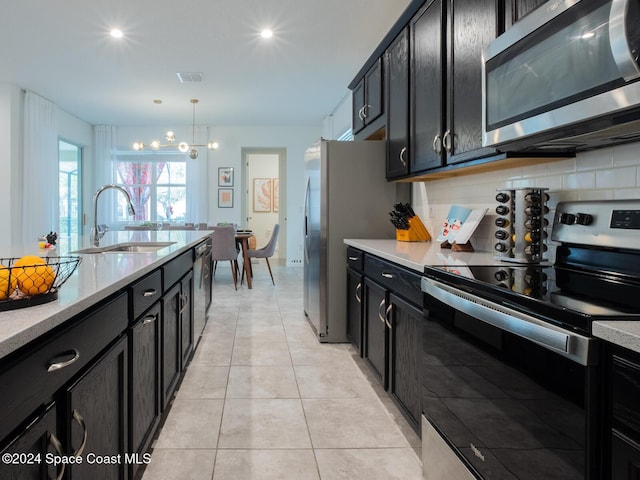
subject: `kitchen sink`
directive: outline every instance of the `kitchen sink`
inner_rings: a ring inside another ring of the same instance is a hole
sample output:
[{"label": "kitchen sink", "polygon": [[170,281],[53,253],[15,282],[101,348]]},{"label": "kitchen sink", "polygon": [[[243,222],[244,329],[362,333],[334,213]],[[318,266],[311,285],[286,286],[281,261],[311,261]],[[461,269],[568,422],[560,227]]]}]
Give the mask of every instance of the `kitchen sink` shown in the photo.
[{"label": "kitchen sink", "polygon": [[69,253],[84,254],[115,253],[148,253],[156,251],[174,244],[175,242],[127,242],[101,247],[91,247],[74,251]]}]

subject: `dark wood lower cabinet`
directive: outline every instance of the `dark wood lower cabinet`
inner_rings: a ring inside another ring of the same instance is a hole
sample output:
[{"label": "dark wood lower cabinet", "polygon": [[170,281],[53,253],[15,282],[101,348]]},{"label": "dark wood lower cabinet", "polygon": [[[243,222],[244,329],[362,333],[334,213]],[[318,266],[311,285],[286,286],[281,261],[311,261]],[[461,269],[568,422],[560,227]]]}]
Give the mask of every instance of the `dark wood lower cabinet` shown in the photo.
[{"label": "dark wood lower cabinet", "polygon": [[[55,467],[46,463],[45,459],[47,454],[59,455],[63,453],[61,444],[57,437],[56,420],[56,403],[50,403],[34,416],[28,424],[1,452],[3,460],[0,464],[0,478],[4,480],[47,480],[56,478],[64,473],[64,466]],[[5,455],[10,455],[8,463],[5,459]]]},{"label": "dark wood lower cabinet", "polygon": [[161,364],[162,392],[162,407],[166,407],[177,385],[180,375],[180,363],[181,359],[180,348],[180,312],[182,304],[181,287],[179,282],[167,292],[163,298],[163,308],[161,333],[162,341],[162,360]]},{"label": "dark wood lower cabinet", "polygon": [[[161,305],[159,301],[135,323],[130,331],[129,340],[130,362],[130,385],[129,389],[130,407],[129,417],[130,431],[130,444],[131,452],[140,454],[147,451],[160,418],[161,412],[160,389],[160,339],[161,315]],[[131,471],[131,479],[135,476],[140,465],[132,464]]]},{"label": "dark wood lower cabinet", "polygon": [[124,335],[119,341],[97,360],[91,368],[66,390],[62,418],[65,431],[70,432],[69,436],[64,443],[67,454],[83,457],[82,463],[68,466],[68,480],[118,480],[127,478],[127,466],[124,461],[125,455],[129,453],[127,437],[128,426],[127,419],[128,405],[127,392],[127,339]]},{"label": "dark wood lower cabinet", "polygon": [[[397,405],[415,431],[420,435],[421,397],[421,374],[422,330],[423,316],[421,307],[416,304],[423,297],[419,287],[421,275],[405,268],[373,256],[366,255],[362,287],[363,314],[362,355],[369,365],[372,371]],[[355,277],[352,272],[348,271],[349,291],[353,290],[351,283]]]},{"label": "dark wood lower cabinet", "polygon": [[363,307],[362,300],[363,278],[361,274],[352,269],[348,268],[347,271],[347,336],[362,357],[362,327]]},{"label": "dark wood lower cabinet", "polygon": [[421,412],[421,393],[420,362],[422,330],[422,311],[393,294],[390,294],[391,313],[389,317],[392,325],[390,335],[390,357],[389,392],[394,399],[405,411],[414,428],[418,429]]},{"label": "dark wood lower cabinet", "polygon": [[365,332],[364,357],[369,363],[386,389],[387,386],[387,344],[388,332],[386,324],[383,317],[386,306],[387,293],[385,288],[365,277],[364,286],[365,310],[364,316],[365,324]]}]

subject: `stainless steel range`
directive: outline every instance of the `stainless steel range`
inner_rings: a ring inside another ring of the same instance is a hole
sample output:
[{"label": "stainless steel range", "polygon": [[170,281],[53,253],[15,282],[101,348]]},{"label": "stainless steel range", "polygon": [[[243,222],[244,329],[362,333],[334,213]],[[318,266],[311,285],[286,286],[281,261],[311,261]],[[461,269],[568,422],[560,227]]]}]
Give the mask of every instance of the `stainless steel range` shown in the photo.
[{"label": "stainless steel range", "polygon": [[516,265],[500,262],[490,265],[463,267],[425,267],[422,289],[424,293],[423,364],[423,461],[425,478],[540,479],[601,479],[602,459],[600,404],[601,393],[600,342],[591,335],[592,323],[598,320],[640,320],[640,200],[627,201],[568,202],[557,205],[551,238],[558,243],[555,265]]}]

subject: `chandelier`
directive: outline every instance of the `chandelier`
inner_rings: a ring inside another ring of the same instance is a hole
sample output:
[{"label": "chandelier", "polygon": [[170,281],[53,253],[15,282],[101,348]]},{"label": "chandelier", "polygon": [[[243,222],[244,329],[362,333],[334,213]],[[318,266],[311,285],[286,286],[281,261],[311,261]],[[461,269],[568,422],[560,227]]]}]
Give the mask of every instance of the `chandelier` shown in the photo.
[{"label": "chandelier", "polygon": [[[176,148],[183,153],[187,153],[191,159],[196,159],[198,156],[198,151],[193,147],[206,147],[211,150],[214,150],[218,148],[218,142],[210,141],[205,144],[195,144],[195,112],[196,104],[200,101],[197,99],[191,99],[190,102],[193,106],[192,129],[193,135],[191,144],[184,142],[177,142],[173,131],[166,132],[165,137],[167,143],[163,144],[158,140],[152,140],[148,146],[153,150],[159,150],[163,148]],[[135,141],[132,148],[137,151],[143,150],[147,147],[143,142]]]}]

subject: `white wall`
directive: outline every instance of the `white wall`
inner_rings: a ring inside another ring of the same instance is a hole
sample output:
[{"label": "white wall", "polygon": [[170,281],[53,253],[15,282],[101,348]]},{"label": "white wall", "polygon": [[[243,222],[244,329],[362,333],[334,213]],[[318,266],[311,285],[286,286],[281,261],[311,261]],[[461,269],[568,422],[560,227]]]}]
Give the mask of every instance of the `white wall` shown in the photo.
[{"label": "white wall", "polygon": [[0,223],[3,227],[3,233],[0,237],[0,248],[5,248],[20,243],[22,227],[22,213],[21,209],[22,199],[22,162],[22,139],[21,135],[22,115],[22,93],[20,89],[12,85],[0,83],[0,190],[4,199],[0,213]]},{"label": "white wall", "polygon": [[[286,204],[280,206],[286,208],[286,238],[282,237],[279,242],[286,241],[287,264],[297,264],[302,260],[303,246],[303,218],[304,172],[303,156],[307,147],[321,136],[322,130],[319,124],[317,127],[224,126],[209,127],[208,139],[217,141],[220,146],[216,151],[208,151],[206,156],[208,176],[208,218],[201,220],[211,224],[226,222],[243,224],[244,213],[242,207],[242,155],[242,148],[282,148],[286,150],[287,165],[286,172],[280,172],[281,183],[280,188],[282,192],[286,189]],[[162,135],[171,126],[150,128],[146,127],[118,127],[118,149],[131,150],[132,141],[141,140],[147,143],[152,139]],[[217,167],[233,167],[235,172],[234,187],[234,208],[217,208]],[[172,126],[177,138],[192,139],[191,126]],[[197,143],[204,143],[206,139],[197,139]],[[285,194],[281,194],[281,199],[285,198]],[[198,160],[203,160],[202,153]]]},{"label": "white wall", "polygon": [[519,168],[512,168],[496,172],[477,174],[414,184],[412,202],[417,214],[423,219],[432,235],[437,236],[441,223],[452,204],[479,208],[488,207],[490,215],[486,216],[471,242],[477,250],[492,251],[495,242],[493,225],[496,190],[500,188],[515,188],[532,186],[549,188],[550,196],[549,206],[552,214],[558,201],[604,199],[640,199],[640,144],[636,143],[580,153],[575,158]]}]

